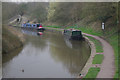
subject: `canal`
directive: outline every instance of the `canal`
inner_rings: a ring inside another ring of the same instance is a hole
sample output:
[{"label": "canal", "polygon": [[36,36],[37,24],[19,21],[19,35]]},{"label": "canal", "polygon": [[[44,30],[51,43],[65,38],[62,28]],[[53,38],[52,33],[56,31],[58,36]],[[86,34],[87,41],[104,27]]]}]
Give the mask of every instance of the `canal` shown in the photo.
[{"label": "canal", "polygon": [[68,39],[63,35],[62,34],[48,31],[46,31],[41,35],[38,36],[36,32],[29,30],[22,29],[22,31],[25,35],[26,41],[23,47],[23,48],[16,49],[16,50],[10,53],[3,55],[3,78],[73,78],[77,77],[81,70],[82,70],[90,55],[91,50],[90,49],[89,45],[84,41],[80,41],[70,40]]}]

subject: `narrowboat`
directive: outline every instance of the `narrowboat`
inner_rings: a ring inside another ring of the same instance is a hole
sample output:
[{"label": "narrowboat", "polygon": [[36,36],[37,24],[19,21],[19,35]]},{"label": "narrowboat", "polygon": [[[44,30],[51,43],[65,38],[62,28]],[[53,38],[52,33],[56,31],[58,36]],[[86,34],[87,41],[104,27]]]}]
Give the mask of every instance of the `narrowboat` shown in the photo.
[{"label": "narrowboat", "polygon": [[22,28],[25,28],[36,29],[39,31],[44,31],[46,29],[44,28],[43,28],[42,24],[33,24],[27,23],[23,23],[22,26]]},{"label": "narrowboat", "polygon": [[82,32],[80,30],[68,29],[66,30],[64,30],[64,35],[68,36],[69,39],[78,40],[79,40],[83,39]]}]

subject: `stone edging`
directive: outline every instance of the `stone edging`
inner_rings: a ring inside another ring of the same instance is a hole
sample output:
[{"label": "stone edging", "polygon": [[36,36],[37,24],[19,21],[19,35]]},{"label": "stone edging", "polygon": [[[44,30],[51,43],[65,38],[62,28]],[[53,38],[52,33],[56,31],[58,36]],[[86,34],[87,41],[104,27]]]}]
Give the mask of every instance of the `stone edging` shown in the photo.
[{"label": "stone edging", "polygon": [[[84,36],[86,42],[87,42],[91,49],[91,53],[89,58],[86,63],[84,67],[80,73],[81,74],[84,76],[86,75],[90,67],[92,67],[92,64],[93,58],[96,54],[96,50],[95,45],[92,41],[91,42],[89,38],[88,40],[88,38]],[[79,76],[78,77],[79,79]]]}]

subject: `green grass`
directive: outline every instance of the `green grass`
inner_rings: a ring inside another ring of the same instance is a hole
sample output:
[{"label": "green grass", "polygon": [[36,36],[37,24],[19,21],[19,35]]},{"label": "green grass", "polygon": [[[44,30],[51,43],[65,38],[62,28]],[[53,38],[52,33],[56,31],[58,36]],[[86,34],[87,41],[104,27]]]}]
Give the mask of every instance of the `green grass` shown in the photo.
[{"label": "green grass", "polygon": [[93,60],[92,64],[101,64],[103,60],[104,57],[103,54],[96,54]]},{"label": "green grass", "polygon": [[85,37],[88,37],[95,45],[97,54],[98,53],[102,53],[103,52],[103,48],[100,42],[92,37],[88,36]]},{"label": "green grass", "polygon": [[96,78],[97,75],[100,70],[100,68],[91,67],[88,71],[88,72],[84,78]]},{"label": "green grass", "polygon": [[44,26],[46,27],[57,28],[61,28],[61,26]]},{"label": "green grass", "polygon": [[[112,36],[111,37],[110,36],[108,40],[110,44],[112,45],[113,48],[115,53],[114,55],[115,55],[115,65],[116,65],[116,73],[115,73],[115,76],[113,77],[118,78],[118,76],[119,76],[120,79],[120,75],[118,75],[119,74],[119,71],[118,70],[120,69],[120,67],[118,67],[118,60],[120,59],[120,57],[118,56],[118,35],[115,34],[115,35]],[[118,68],[119,68],[119,69]]]},{"label": "green grass", "polygon": [[50,27],[45,28],[48,29],[58,31],[63,31],[61,29]]}]

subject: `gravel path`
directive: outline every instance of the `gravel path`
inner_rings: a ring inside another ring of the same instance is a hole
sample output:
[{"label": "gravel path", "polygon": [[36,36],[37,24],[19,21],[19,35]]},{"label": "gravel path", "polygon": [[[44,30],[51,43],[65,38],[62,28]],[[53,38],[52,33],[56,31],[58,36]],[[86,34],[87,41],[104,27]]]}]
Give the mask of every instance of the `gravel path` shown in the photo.
[{"label": "gravel path", "polygon": [[84,33],[82,34],[89,36],[90,36],[100,41],[103,47],[103,52],[104,50],[103,54],[104,52],[103,56],[104,54],[104,59],[100,67],[101,69],[97,76],[97,78],[113,78],[115,73],[115,62],[114,51],[112,47],[108,42],[101,38],[97,36],[92,35]]}]

